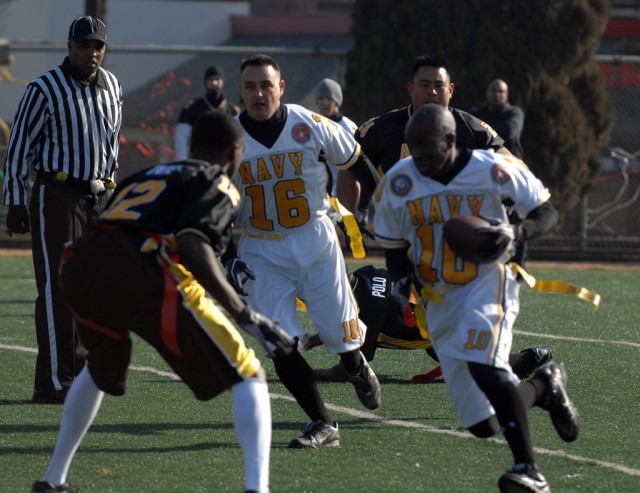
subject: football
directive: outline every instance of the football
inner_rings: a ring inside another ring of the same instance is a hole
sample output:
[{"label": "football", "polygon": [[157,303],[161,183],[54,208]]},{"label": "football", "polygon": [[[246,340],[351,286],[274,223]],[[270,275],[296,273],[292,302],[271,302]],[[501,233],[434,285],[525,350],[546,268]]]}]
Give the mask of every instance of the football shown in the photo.
[{"label": "football", "polygon": [[456,255],[464,260],[479,263],[486,262],[485,253],[493,242],[493,235],[490,233],[481,233],[477,231],[483,228],[490,228],[491,224],[486,220],[480,217],[474,216],[461,216],[447,220],[444,224],[443,231],[444,239],[451,249]]}]

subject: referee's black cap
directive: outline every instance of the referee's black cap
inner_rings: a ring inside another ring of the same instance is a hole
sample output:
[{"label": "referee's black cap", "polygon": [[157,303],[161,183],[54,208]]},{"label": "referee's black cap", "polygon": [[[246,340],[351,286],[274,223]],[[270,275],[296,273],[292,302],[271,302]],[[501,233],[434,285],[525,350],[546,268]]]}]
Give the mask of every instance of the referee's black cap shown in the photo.
[{"label": "referee's black cap", "polygon": [[70,26],[68,39],[78,43],[84,42],[90,40],[97,40],[107,44],[107,34],[106,25],[99,19],[89,16],[85,16],[75,19]]}]

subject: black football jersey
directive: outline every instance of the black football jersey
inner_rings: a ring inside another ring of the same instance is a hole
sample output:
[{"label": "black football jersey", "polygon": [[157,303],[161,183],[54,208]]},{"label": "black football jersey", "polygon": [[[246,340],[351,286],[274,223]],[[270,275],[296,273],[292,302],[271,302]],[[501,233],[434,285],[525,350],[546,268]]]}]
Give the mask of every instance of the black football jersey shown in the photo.
[{"label": "black football jersey", "polygon": [[235,218],[240,198],[239,193],[228,177],[217,164],[212,165],[204,161],[194,160],[187,160],[168,164],[162,164],[133,174],[120,183],[106,210],[100,216],[99,225],[116,224],[137,230],[158,233],[165,237],[171,238],[186,230],[202,235],[210,242],[218,255],[225,250],[231,236],[231,224]]},{"label": "black football jersey", "polygon": [[[359,142],[364,153],[378,170],[385,173],[399,160],[409,156],[409,150],[405,140],[404,131],[412,113],[412,106],[393,110],[383,115],[370,119],[359,127],[355,134],[355,139]],[[504,142],[490,126],[466,112],[449,107],[455,119],[457,128],[456,146],[473,149],[492,149],[496,150],[503,146]]]}]

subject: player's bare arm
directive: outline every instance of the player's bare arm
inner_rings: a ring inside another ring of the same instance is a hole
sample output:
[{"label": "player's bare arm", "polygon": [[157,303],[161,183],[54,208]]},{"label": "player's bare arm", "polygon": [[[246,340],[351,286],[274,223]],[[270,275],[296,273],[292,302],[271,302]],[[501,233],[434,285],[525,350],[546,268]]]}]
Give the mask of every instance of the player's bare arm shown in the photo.
[{"label": "player's bare arm", "polygon": [[371,196],[380,180],[379,177],[369,159],[361,152],[359,157],[355,163],[349,168],[345,170],[340,170],[338,177],[338,181],[336,193],[339,200],[350,212],[356,213],[357,208],[361,191],[366,196]]}]

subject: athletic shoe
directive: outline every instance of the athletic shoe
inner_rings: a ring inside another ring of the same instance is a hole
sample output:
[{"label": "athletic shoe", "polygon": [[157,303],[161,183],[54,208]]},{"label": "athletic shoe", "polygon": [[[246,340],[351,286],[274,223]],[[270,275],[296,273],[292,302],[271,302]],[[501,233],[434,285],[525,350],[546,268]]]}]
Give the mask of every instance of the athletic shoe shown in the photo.
[{"label": "athletic shoe", "polygon": [[501,493],[550,493],[550,489],[546,480],[535,468],[527,464],[518,464],[511,470],[500,477],[498,484]]},{"label": "athletic shoe", "polygon": [[333,426],[325,421],[317,420],[309,423],[301,436],[294,439],[288,445],[289,448],[323,448],[336,447],[340,446],[339,439],[338,423],[334,421]]},{"label": "athletic shoe", "polygon": [[542,346],[538,346],[527,349],[526,351],[530,351],[534,353],[534,357],[537,365],[540,366],[550,361],[553,357],[551,347],[547,345]]},{"label": "athletic shoe", "polygon": [[[552,360],[553,354],[549,345],[528,348],[510,357],[510,360],[513,371],[520,379],[526,379],[535,369]],[[517,358],[513,363],[512,360],[514,357]]]},{"label": "athletic shoe", "polygon": [[329,368],[323,369],[314,369],[313,371],[316,381],[341,382],[349,382],[349,377],[348,375],[340,363],[339,363]]},{"label": "athletic shoe", "polygon": [[65,399],[69,389],[69,387],[65,387],[61,390],[45,391],[38,390],[34,390],[32,397],[32,403],[39,404],[64,404]]},{"label": "athletic shoe", "polygon": [[548,391],[540,406],[549,412],[553,424],[558,434],[563,441],[568,442],[572,442],[576,440],[579,430],[579,416],[575,407],[569,398],[566,390],[567,380],[567,373],[563,364],[552,361],[535,370],[534,376],[546,380]]},{"label": "athletic shoe", "polygon": [[31,489],[31,493],[74,493],[74,492],[67,483],[59,486],[53,486],[50,482],[42,481],[36,481],[33,485]]},{"label": "athletic shoe", "polygon": [[362,355],[361,365],[355,372],[347,373],[350,381],[354,386],[358,397],[362,404],[369,409],[374,410],[380,406],[381,400],[381,392],[379,383],[375,374],[364,357]]}]

